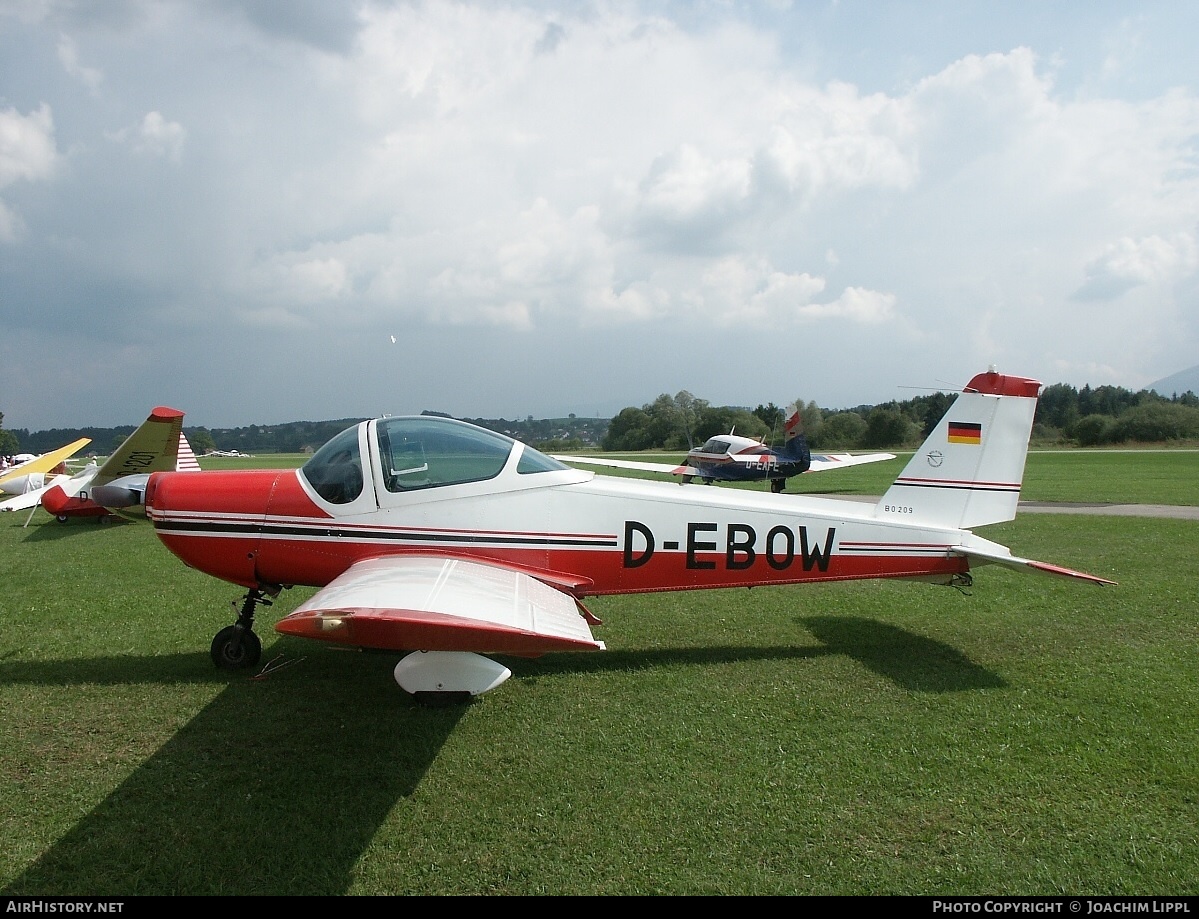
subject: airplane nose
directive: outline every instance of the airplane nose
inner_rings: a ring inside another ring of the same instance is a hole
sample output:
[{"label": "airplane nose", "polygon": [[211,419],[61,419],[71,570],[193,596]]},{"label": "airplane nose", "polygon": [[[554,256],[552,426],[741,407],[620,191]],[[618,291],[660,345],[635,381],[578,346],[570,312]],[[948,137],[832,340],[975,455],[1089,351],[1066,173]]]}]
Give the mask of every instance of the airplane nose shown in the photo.
[{"label": "airplane nose", "polygon": [[152,474],[146,486],[144,501],[147,513],[164,545],[187,565],[224,580],[250,588],[258,586],[257,557],[262,523],[277,473],[267,471],[243,470],[237,471],[161,472]]}]

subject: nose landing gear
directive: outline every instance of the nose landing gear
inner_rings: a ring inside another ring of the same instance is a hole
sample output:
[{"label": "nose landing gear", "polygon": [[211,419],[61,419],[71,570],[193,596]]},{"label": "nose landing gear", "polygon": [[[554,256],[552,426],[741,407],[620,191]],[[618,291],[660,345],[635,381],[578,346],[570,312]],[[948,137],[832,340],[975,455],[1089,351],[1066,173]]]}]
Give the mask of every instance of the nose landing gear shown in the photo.
[{"label": "nose landing gear", "polygon": [[278,594],[278,588],[270,590],[261,587],[248,590],[246,594],[236,623],[219,631],[212,642],[210,654],[215,665],[221,670],[236,671],[254,667],[260,662],[262,648],[261,640],[253,630],[255,610],[259,604],[270,606],[273,601],[269,598]]}]

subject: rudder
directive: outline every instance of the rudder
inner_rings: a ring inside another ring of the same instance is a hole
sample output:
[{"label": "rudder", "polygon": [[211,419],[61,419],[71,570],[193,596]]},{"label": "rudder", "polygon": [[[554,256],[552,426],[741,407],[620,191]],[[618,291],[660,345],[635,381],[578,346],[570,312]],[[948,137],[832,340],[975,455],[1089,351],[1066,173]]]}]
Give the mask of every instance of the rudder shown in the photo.
[{"label": "rudder", "polygon": [[875,515],[881,518],[899,517],[964,528],[1012,520],[1016,514],[1031,431],[1041,383],[1028,378],[999,374],[994,369],[974,376],[877,505]]}]

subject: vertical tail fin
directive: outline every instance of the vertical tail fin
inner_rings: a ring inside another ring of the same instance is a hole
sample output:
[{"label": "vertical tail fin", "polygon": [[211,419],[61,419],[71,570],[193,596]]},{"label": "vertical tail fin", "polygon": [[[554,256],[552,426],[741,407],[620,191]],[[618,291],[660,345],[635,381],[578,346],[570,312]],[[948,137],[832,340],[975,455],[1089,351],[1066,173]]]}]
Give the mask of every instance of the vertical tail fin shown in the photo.
[{"label": "vertical tail fin", "polygon": [[164,406],[155,407],[149,416],[113,453],[99,468],[92,482],[92,486],[105,485],[119,477],[157,471],[175,471],[178,461],[179,442],[182,431],[183,412]]},{"label": "vertical tail fin", "polygon": [[782,456],[793,461],[801,463],[805,472],[810,467],[811,459],[810,450],[804,433],[801,415],[797,404],[793,403],[785,409],[784,432],[784,444],[781,451]]},{"label": "vertical tail fin", "polygon": [[964,528],[1006,521],[1015,518],[1036,405],[1042,384],[1032,379],[1000,374],[992,370],[974,376],[877,505],[874,513],[880,518],[901,515],[905,518]]}]

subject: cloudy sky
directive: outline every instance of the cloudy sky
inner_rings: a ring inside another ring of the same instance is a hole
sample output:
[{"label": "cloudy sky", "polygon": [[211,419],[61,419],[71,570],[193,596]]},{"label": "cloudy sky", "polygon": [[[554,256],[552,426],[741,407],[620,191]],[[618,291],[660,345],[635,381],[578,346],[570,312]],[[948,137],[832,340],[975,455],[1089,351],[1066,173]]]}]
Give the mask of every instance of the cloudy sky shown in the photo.
[{"label": "cloudy sky", "polygon": [[440,410],[461,417],[603,415],[683,390],[720,405],[814,400],[829,409],[912,397],[922,389],[956,389],[987,366],[1047,382],[1141,388],[1199,362],[1199,3],[820,0],[785,2],[442,2],[283,0],[0,0],[0,411],[7,429],[137,424],[159,403],[187,411],[187,424],[216,427]]}]

